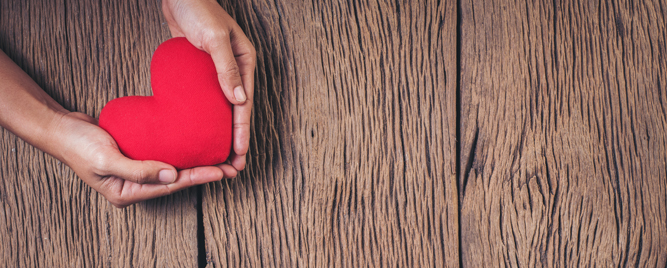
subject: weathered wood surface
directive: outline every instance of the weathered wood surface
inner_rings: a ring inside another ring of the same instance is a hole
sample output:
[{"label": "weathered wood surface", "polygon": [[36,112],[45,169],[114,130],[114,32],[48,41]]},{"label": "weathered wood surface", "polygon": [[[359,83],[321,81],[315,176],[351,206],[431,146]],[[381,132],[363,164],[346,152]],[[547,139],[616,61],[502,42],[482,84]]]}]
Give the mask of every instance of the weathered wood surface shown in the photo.
[{"label": "weathered wood surface", "polygon": [[235,1],[228,7],[258,49],[258,75],[249,163],[247,169],[237,179],[207,185],[203,192],[203,210],[207,259],[212,266],[289,267],[345,266],[349,267],[382,266],[399,267],[458,266],[458,205],[455,170],[456,146],[456,1],[272,1]]},{"label": "weathered wood surface", "polygon": [[[194,189],[120,210],[115,208],[78,178],[69,168],[2,129],[0,143],[2,162],[0,172],[0,265],[11,267],[137,267],[198,266],[196,194]],[[23,1],[1,0],[0,5],[0,47],[52,96],[67,108],[97,116],[106,102],[121,95],[150,95],[149,64],[152,53],[161,42],[169,37],[168,29],[161,24],[161,10],[158,1],[47,1],[37,0]]]},{"label": "weathered wood surface", "polygon": [[461,149],[460,176],[462,265],[471,267],[531,266],[615,267],[620,266],[665,267],[667,259],[667,114],[665,110],[667,103],[667,2],[663,0],[631,1],[465,1],[461,1]]},{"label": "weathered wood surface", "polygon": [[[179,193],[119,210],[112,207],[63,165],[3,129],[1,133],[0,200],[0,262],[19,267],[122,266],[315,266],[585,266],[665,266],[667,261],[667,58],[667,3],[663,0],[631,1],[392,1],[244,1],[222,1],[258,49],[258,63],[251,145],[247,170],[234,179]],[[150,95],[148,66],[152,52],[169,34],[156,1],[0,1],[0,47],[66,108],[96,116],[107,101],[122,95]],[[203,201],[198,215],[196,202]]]}]

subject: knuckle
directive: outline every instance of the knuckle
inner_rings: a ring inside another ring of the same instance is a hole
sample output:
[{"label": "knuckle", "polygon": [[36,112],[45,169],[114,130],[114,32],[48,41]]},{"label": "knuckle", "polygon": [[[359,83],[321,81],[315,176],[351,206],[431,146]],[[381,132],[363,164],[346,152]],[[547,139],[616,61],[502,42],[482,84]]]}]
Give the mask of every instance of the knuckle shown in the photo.
[{"label": "knuckle", "polygon": [[[234,129],[238,129],[243,131],[249,132],[250,124],[247,122],[236,122],[238,123],[234,123],[233,126]],[[246,130],[247,128],[247,131]]]},{"label": "knuckle", "polygon": [[106,173],[110,170],[111,164],[111,162],[104,156],[100,154],[97,155],[91,159],[91,163],[95,173]]},{"label": "knuckle", "polygon": [[130,200],[126,199],[128,198],[120,197],[117,204],[122,207],[126,207],[130,205],[131,204]]},{"label": "knuckle", "polygon": [[129,205],[126,199],[122,197],[113,195],[115,196],[111,196],[107,197],[107,199],[111,204],[117,208],[124,208],[128,206]]},{"label": "knuckle", "polygon": [[193,168],[189,174],[188,178],[190,182],[191,185],[196,185],[195,180],[196,182],[196,178],[199,176],[198,174],[200,170],[195,168],[194,170]]},{"label": "knuckle", "polygon": [[227,62],[226,67],[224,71],[224,75],[237,76],[241,77],[240,76],[240,70],[235,60],[236,59],[232,59]]},{"label": "knuckle", "polygon": [[163,195],[167,196],[165,195],[170,195],[174,193],[175,191],[176,190],[171,187],[166,187],[165,194]]},{"label": "knuckle", "polygon": [[143,184],[147,182],[147,179],[145,175],[145,171],[143,169],[139,169],[132,172],[132,177],[131,179],[135,182],[141,184]]},{"label": "knuckle", "polygon": [[219,47],[222,43],[224,40],[228,40],[230,37],[230,32],[224,29],[210,29],[212,30],[207,30],[203,33],[202,38],[203,39],[205,44],[207,44],[212,48]]}]

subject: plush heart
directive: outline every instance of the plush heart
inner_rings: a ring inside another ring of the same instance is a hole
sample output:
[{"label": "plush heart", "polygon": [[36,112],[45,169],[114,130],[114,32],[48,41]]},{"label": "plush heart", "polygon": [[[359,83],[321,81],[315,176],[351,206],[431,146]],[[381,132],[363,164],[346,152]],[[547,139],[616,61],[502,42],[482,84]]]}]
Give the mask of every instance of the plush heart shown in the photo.
[{"label": "plush heart", "polygon": [[154,53],[151,64],[151,82],[153,93],[152,97],[134,96],[124,97],[112,100],[102,109],[99,120],[99,126],[106,130],[116,141],[122,153],[128,157],[137,160],[154,160],[161,161],[182,169],[198,166],[219,164],[225,161],[229,155],[232,142],[232,106],[224,95],[218,81],[215,66],[209,54],[196,48],[184,38],[173,38],[161,44]]}]

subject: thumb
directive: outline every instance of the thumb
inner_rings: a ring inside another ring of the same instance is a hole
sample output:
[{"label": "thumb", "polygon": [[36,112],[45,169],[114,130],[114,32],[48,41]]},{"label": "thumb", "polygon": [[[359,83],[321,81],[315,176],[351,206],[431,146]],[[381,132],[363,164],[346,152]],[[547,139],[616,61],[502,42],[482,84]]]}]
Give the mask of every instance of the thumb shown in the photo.
[{"label": "thumb", "polygon": [[241,79],[240,70],[235,57],[229,37],[217,38],[213,40],[208,48],[210,54],[214,62],[220,83],[223,91],[227,99],[234,105],[242,105],[247,99],[245,90]]},{"label": "thumb", "polygon": [[122,155],[120,155],[109,163],[107,175],[118,177],[122,179],[140,184],[169,184],[174,182],[177,177],[177,172],[175,168],[168,164],[157,161],[153,161],[147,160],[143,161],[130,159]]}]

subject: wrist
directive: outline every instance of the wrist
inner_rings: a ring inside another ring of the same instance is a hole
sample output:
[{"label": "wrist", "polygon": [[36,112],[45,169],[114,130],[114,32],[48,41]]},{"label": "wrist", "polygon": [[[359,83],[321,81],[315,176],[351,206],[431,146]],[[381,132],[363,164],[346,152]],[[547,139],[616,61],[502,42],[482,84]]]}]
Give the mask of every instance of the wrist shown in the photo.
[{"label": "wrist", "polygon": [[[1,109],[2,116],[1,121],[1,125],[23,140],[37,148],[50,154],[54,151],[50,149],[57,140],[53,136],[58,124],[68,111],[55,108],[46,101],[42,100],[38,96],[33,99],[27,98],[23,98],[25,95],[16,98],[20,100],[10,100],[7,102],[19,103],[23,102],[22,105],[13,105],[5,109]],[[25,92],[18,92],[20,94]]]},{"label": "wrist", "polygon": [[38,135],[38,141],[31,143],[41,150],[56,158],[62,162],[66,162],[64,158],[63,152],[65,148],[66,138],[64,129],[66,128],[67,114],[70,112],[64,111],[53,111],[47,116],[47,120],[44,124],[44,127]]}]

